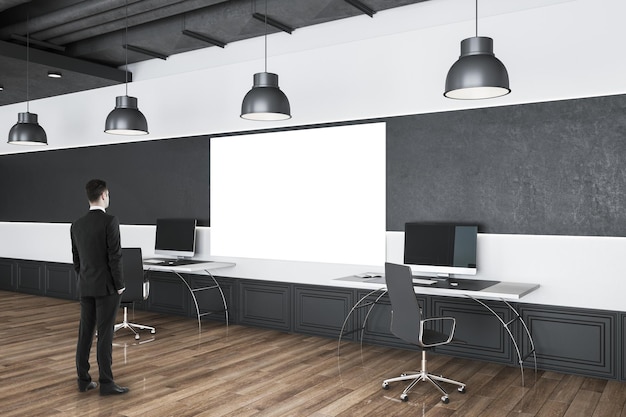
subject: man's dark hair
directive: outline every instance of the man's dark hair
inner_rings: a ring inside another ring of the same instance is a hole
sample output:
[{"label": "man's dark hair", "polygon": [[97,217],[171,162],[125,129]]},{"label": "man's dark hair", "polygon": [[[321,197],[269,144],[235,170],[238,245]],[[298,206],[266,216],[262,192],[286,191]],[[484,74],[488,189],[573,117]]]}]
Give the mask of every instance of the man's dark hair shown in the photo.
[{"label": "man's dark hair", "polygon": [[98,179],[92,179],[87,183],[85,187],[87,196],[89,201],[93,202],[97,201],[103,192],[107,190],[107,185],[105,181]]}]

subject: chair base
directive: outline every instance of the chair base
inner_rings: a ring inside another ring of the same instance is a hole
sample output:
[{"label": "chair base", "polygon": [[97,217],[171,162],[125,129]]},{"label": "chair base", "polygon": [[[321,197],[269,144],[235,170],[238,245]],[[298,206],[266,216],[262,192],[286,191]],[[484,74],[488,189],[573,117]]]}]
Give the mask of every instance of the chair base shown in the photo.
[{"label": "chair base", "polygon": [[458,386],[457,390],[463,394],[465,391],[465,384],[461,383],[461,382],[440,376],[428,373],[427,368],[426,351],[422,351],[421,371],[417,372],[417,373],[403,374],[401,376],[384,380],[382,384],[383,389],[389,389],[389,384],[393,382],[404,381],[411,381],[400,396],[401,401],[408,401],[408,393],[418,382],[427,381],[434,385],[442,394],[441,401],[448,404],[449,400],[448,394],[438,382],[443,382],[456,385]]},{"label": "chair base", "polygon": [[124,305],[124,313],[123,322],[115,325],[114,328],[114,333],[123,328],[130,329],[134,334],[135,339],[138,340],[141,338],[137,330],[150,330],[151,335],[157,333],[154,327],[128,322],[128,307]]}]

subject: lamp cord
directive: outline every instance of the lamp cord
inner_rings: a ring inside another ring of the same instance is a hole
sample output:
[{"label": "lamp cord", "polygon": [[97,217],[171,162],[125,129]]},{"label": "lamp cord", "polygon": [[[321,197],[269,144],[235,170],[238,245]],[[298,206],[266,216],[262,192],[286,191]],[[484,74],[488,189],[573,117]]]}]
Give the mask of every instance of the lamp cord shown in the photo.
[{"label": "lamp cord", "polygon": [[264,34],[265,42],[264,40],[265,46],[265,72],[267,72],[267,0],[265,0],[265,14],[264,21],[265,19],[264,26],[265,26],[264,29],[265,33]]},{"label": "lamp cord", "polygon": [[475,3],[476,4],[475,8],[476,18],[475,17],[476,24],[475,22],[476,30],[476,37],[478,37],[478,0],[476,0]]},{"label": "lamp cord", "polygon": [[27,31],[26,42],[26,91],[26,96],[27,114],[29,111],[29,7],[27,10],[27,18],[26,27]]},{"label": "lamp cord", "polygon": [[128,96],[128,42],[127,44],[128,38],[128,0],[126,0],[125,3],[125,95]]}]

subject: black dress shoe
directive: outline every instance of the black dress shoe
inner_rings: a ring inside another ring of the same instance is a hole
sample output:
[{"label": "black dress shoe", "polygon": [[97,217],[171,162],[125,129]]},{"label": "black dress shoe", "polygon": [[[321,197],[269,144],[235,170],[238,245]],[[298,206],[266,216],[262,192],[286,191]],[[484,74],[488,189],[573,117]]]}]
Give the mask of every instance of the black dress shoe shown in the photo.
[{"label": "black dress shoe", "polygon": [[125,387],[118,386],[118,385],[114,383],[109,385],[109,384],[105,386],[101,385],[100,390],[100,394],[101,396],[112,395],[117,395],[124,394],[128,392],[129,392],[129,388]]},{"label": "black dress shoe", "polygon": [[93,381],[92,381],[88,383],[90,384],[84,385],[79,384],[79,391],[82,392],[86,392],[94,389],[97,387],[97,383]]}]

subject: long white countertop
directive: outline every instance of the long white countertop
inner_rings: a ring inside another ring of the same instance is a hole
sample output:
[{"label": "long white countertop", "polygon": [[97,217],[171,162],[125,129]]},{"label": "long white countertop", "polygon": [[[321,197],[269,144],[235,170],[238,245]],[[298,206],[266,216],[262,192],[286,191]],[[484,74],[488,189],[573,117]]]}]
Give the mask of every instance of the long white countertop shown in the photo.
[{"label": "long white countertop", "polygon": [[[469,279],[451,279],[436,285],[414,285],[414,289],[417,294],[435,295],[459,297],[470,297],[482,299],[514,300],[519,300],[539,288],[540,284],[513,282],[491,281],[481,281]],[[363,284],[370,289],[384,289],[386,286],[383,275],[379,277],[373,278],[364,278],[357,276],[348,276],[335,279],[338,282],[346,282],[352,284]],[[485,287],[480,286],[473,288],[474,284],[484,284]]]},{"label": "long white countertop", "polygon": [[[491,281],[468,279],[458,279],[452,278],[448,281],[433,286],[415,285],[415,292],[420,294],[462,297],[472,297],[484,299],[495,299],[518,300],[539,288],[539,284],[512,282]],[[300,284],[369,289],[373,290],[386,288],[383,274],[376,272],[363,272],[342,277],[330,277],[319,279],[314,282],[307,280],[288,279],[283,275],[279,275],[283,279],[261,278],[248,278],[253,280],[282,282]],[[208,260],[204,262],[198,261],[188,264],[174,266],[170,265],[154,264],[154,260],[144,259],[144,269],[148,270],[179,273],[206,274],[215,272],[218,276],[229,276],[228,270],[236,266],[235,262],[214,261]],[[375,275],[372,277],[363,277],[368,274]],[[296,273],[293,277],[299,277]]]},{"label": "long white countertop", "polygon": [[161,259],[153,259],[149,258],[143,260],[143,264],[144,270],[149,271],[175,272],[184,273],[189,273],[202,274],[206,272],[226,268],[233,267],[237,264],[231,262],[208,261],[204,262],[196,260],[194,263],[182,264],[177,265],[173,263],[167,263]]}]

